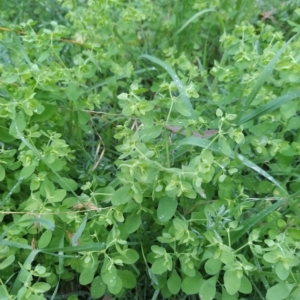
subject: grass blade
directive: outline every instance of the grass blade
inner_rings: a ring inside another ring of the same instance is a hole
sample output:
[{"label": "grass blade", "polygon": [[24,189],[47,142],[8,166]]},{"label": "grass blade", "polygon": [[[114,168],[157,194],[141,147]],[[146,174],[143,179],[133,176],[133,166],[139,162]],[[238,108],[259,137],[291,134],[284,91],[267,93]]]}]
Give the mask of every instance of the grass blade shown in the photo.
[{"label": "grass blade", "polygon": [[86,226],[87,220],[87,215],[86,213],[85,217],[82,222],[75,234],[72,236],[71,241],[72,246],[76,246],[78,245],[78,241],[80,238]]},{"label": "grass blade", "polygon": [[[206,149],[209,149],[215,152],[221,152],[219,147],[216,143],[212,143],[212,142],[206,139],[203,139],[195,137],[189,137],[181,140],[175,145],[178,147],[185,145],[196,146]],[[264,177],[273,183],[288,195],[288,194],[284,188],[269,174],[261,168],[243,156],[239,154],[238,153],[237,157],[241,162],[241,163],[250,168]],[[235,154],[233,153],[228,156],[233,159],[235,158]]]},{"label": "grass blade", "polygon": [[172,38],[174,38],[176,36],[185,29],[188,25],[194,21],[199,17],[204,14],[210,12],[215,12],[220,23],[223,32],[225,29],[224,24],[218,13],[215,9],[205,9],[195,14],[187,20],[173,36]]},{"label": "grass blade", "polygon": [[291,42],[298,34],[296,34],[279,49],[272,59],[264,69],[259,76],[255,85],[250,93],[247,98],[244,104],[242,109],[237,118],[237,122],[241,119],[243,112],[247,110],[252,102],[255,98],[268,77],[269,76],[270,76],[278,60],[287,48]]},{"label": "grass blade", "polygon": [[300,90],[297,90],[293,92],[277,98],[266,104],[261,106],[242,117],[241,118],[237,124],[238,126],[246,122],[255,118],[271,112],[279,108],[284,104],[288,103],[296,98],[300,97]]},{"label": "grass blade", "polygon": [[[104,249],[105,249],[106,245],[105,243],[100,242],[98,243],[94,243],[77,246],[72,246],[60,248],[49,248],[51,249],[40,250],[41,252],[49,254],[61,251],[66,252],[74,252],[91,251],[100,251]],[[56,254],[55,256],[57,256]]]},{"label": "grass blade", "polygon": [[[88,244],[77,246],[72,246],[59,248],[41,249],[35,249],[42,253],[48,254],[56,256],[60,256],[63,254],[56,254],[56,252],[70,252],[77,253],[83,251],[100,251],[104,249],[105,249],[106,245],[105,243],[90,243],[92,244]],[[7,240],[3,240],[1,243],[1,246],[6,246],[14,248],[30,250],[32,250],[32,246],[27,244],[20,243]]]},{"label": "grass blade", "polygon": [[171,77],[175,84],[180,94],[180,97],[182,101],[188,110],[192,119],[195,119],[194,112],[192,105],[189,98],[187,97],[183,83],[181,81],[175,72],[168,64],[153,56],[147,55],[142,55],[138,58],[143,58],[147,59],[152,62],[159,65],[166,70]]}]

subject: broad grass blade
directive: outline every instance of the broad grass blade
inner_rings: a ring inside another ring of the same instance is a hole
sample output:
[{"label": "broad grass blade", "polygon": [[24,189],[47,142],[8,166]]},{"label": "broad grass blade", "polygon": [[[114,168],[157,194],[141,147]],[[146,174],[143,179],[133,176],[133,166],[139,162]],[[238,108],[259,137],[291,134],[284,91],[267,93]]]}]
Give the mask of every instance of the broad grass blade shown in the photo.
[{"label": "broad grass blade", "polygon": [[300,90],[297,90],[293,92],[277,98],[266,104],[261,106],[245,115],[241,117],[241,118],[237,124],[238,126],[257,117],[259,117],[263,115],[271,112],[279,108],[284,104],[288,103],[296,98],[300,97]]},{"label": "broad grass blade", "polygon": [[181,81],[175,72],[168,64],[153,56],[147,55],[142,55],[138,58],[143,58],[147,59],[152,62],[159,65],[166,70],[173,80],[180,94],[180,97],[182,101],[190,113],[191,119],[195,119],[194,111],[191,103],[189,98],[187,97],[183,83]]}]

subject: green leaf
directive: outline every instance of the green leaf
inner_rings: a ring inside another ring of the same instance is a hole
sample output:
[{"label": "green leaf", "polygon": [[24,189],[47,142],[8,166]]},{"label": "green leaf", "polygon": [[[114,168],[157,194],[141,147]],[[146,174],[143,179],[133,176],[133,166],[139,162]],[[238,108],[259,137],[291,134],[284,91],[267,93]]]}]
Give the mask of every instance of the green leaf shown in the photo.
[{"label": "green leaf", "polygon": [[66,190],[62,189],[57,189],[51,196],[51,201],[54,202],[61,202],[64,198],[66,195]]},{"label": "green leaf", "polygon": [[167,253],[166,252],[165,248],[157,246],[158,245],[152,245],[151,248],[152,252],[155,253],[155,258],[162,256],[163,256]]},{"label": "green leaf", "polygon": [[243,275],[241,279],[241,286],[240,284],[239,292],[243,293],[244,294],[251,294],[252,290],[252,285],[248,278],[244,275]]},{"label": "green leaf", "polygon": [[206,262],[204,266],[206,273],[210,275],[214,275],[220,272],[222,265],[222,263],[220,259],[215,259],[214,257],[210,257]]},{"label": "green leaf", "polygon": [[70,101],[77,101],[80,96],[81,92],[80,90],[74,82],[71,82],[66,89],[66,95]]},{"label": "green leaf", "polygon": [[286,280],[288,277],[291,271],[289,267],[288,270],[285,266],[285,263],[282,261],[278,261],[275,266],[275,271],[278,277],[282,280]]},{"label": "green leaf", "polygon": [[157,210],[157,216],[160,222],[166,222],[170,220],[174,215],[176,211],[177,207],[177,198],[171,198],[166,196],[160,198]]},{"label": "green leaf", "polygon": [[78,187],[78,186],[77,182],[72,179],[64,177],[61,177],[61,180],[56,181],[58,182],[58,183],[64,190],[69,191],[75,191]]},{"label": "green leaf", "polygon": [[175,100],[175,104],[174,106],[177,112],[183,116],[188,117],[190,116],[190,112],[188,108],[186,106],[182,101],[179,100],[181,99],[177,99]]},{"label": "green leaf", "polygon": [[160,126],[150,126],[152,127],[147,127],[143,128],[139,131],[139,135],[142,141],[147,142],[151,141],[158,137],[161,133],[162,131],[162,127]]},{"label": "green leaf", "polygon": [[118,270],[118,275],[122,281],[122,285],[124,288],[131,289],[135,287],[136,285],[136,278],[131,271],[125,270]]},{"label": "green leaf", "polygon": [[280,106],[280,112],[286,120],[287,120],[296,115],[297,111],[298,103],[298,101],[294,101],[292,102],[286,103]]},{"label": "green leaf", "polygon": [[35,293],[43,293],[51,289],[51,285],[47,283],[43,282],[38,282],[34,283],[31,287],[33,289]]},{"label": "green leaf", "polygon": [[129,235],[130,234],[134,232],[140,227],[141,223],[141,214],[139,213],[132,213],[131,215],[126,218],[125,225],[126,231]]},{"label": "green leaf", "polygon": [[90,288],[92,298],[99,298],[103,296],[105,292],[106,288],[106,286],[103,281],[101,277],[102,276],[96,276],[93,281],[91,285],[91,290]]},{"label": "green leaf", "polygon": [[241,284],[241,277],[240,279],[237,275],[237,271],[232,271],[228,270],[230,271],[225,271],[224,276],[224,284],[227,291],[230,295],[233,295],[239,291]]},{"label": "green leaf", "polygon": [[54,231],[50,230],[45,230],[40,237],[38,243],[38,248],[43,248],[47,247],[50,242],[52,238],[52,232]]},{"label": "green leaf", "polygon": [[235,295],[230,295],[226,290],[225,288],[222,288],[222,298],[220,299],[225,300],[238,300],[238,293],[234,294]]},{"label": "green leaf", "polygon": [[109,286],[112,286],[116,284],[117,274],[117,270],[115,266],[111,266],[111,268],[109,269],[107,269],[107,264],[104,263],[102,267],[101,273],[102,279],[105,284]]},{"label": "green leaf", "polygon": [[127,185],[120,188],[113,193],[111,201],[114,206],[116,206],[121,205],[127,203],[131,198],[131,193],[130,195],[131,186],[129,185]]},{"label": "green leaf", "polygon": [[87,268],[85,268],[81,271],[79,279],[79,283],[82,285],[86,285],[91,283],[93,281],[95,272],[93,269]]},{"label": "green leaf", "polygon": [[0,297],[3,297],[1,298],[6,299],[7,297],[8,294],[9,296],[9,292],[8,292],[6,287],[5,285],[1,285],[0,288]]},{"label": "green leaf", "polygon": [[5,170],[5,169],[0,163],[0,181],[2,181],[5,177],[5,173],[6,175]]},{"label": "green leaf", "polygon": [[224,155],[229,156],[231,155],[232,151],[228,143],[226,138],[225,137],[221,135],[220,137],[219,135],[218,143],[221,151]]},{"label": "green leaf", "polygon": [[121,257],[122,257],[122,261],[126,264],[133,264],[139,259],[139,255],[138,252],[133,249],[127,249],[125,250],[124,250]]},{"label": "green leaf", "polygon": [[25,130],[26,126],[26,121],[23,113],[22,112],[18,112],[20,113],[17,113],[14,119],[13,119],[9,128],[9,134],[15,137],[20,138],[20,134]]},{"label": "green leaf", "polygon": [[26,179],[32,175],[36,168],[36,165],[34,164],[30,164],[32,165],[27,166],[22,169],[20,173],[20,177],[21,177],[25,179]]},{"label": "green leaf", "polygon": [[115,284],[113,285],[108,285],[108,289],[111,294],[115,295],[119,293],[122,289],[123,285],[122,284],[122,280],[117,276],[115,280]]},{"label": "green leaf", "polygon": [[197,272],[194,277],[185,277],[182,282],[181,287],[182,290],[185,294],[190,295],[196,294],[199,293],[200,288],[204,280],[203,279],[201,275]]},{"label": "green leaf", "polygon": [[196,273],[195,269],[193,265],[189,265],[186,261],[187,260],[186,256],[182,256],[178,259],[180,259],[181,271],[186,275],[190,277],[194,277]]},{"label": "green leaf", "polygon": [[0,270],[3,270],[4,269],[13,263],[15,259],[15,255],[11,255],[9,256],[3,260],[0,264]]},{"label": "green leaf", "polygon": [[213,300],[215,296],[216,292],[216,285],[217,277],[213,277],[209,279],[204,281],[200,287],[199,296],[201,300]]},{"label": "green leaf", "polygon": [[167,271],[167,267],[164,263],[164,258],[159,258],[155,260],[151,267],[152,272],[155,274],[162,274]]},{"label": "green leaf", "polygon": [[167,281],[167,285],[170,292],[175,295],[179,293],[181,286],[181,279],[179,275],[178,274],[175,269],[174,269],[171,274]]},{"label": "green leaf", "polygon": [[269,300],[281,300],[288,299],[288,297],[295,285],[296,284],[290,284],[282,282],[280,282],[268,289],[266,296],[266,299]]}]

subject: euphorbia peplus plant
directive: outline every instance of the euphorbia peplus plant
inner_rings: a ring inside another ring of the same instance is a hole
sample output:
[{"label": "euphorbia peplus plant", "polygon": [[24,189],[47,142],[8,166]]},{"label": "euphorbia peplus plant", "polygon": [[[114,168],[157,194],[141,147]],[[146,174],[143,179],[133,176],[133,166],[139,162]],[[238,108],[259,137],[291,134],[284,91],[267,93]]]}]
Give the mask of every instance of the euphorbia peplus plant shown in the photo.
[{"label": "euphorbia peplus plant", "polygon": [[[1,201],[0,262],[1,278],[0,296],[9,299],[40,299],[62,297],[72,299],[80,295],[96,298],[109,294],[121,299],[172,297],[193,299],[196,293],[201,299],[242,299],[246,297],[264,299],[297,299],[299,292],[296,268],[299,262],[299,226],[300,212],[298,207],[299,173],[297,158],[299,151],[298,82],[299,42],[297,37],[285,44],[282,34],[262,21],[254,27],[246,22],[237,25],[233,31],[228,27],[219,44],[215,37],[226,27],[246,15],[257,19],[259,12],[238,0],[228,7],[225,2],[218,10],[210,7],[212,2],[183,1],[171,7],[170,3],[151,1],[76,2],[62,1],[66,14],[65,27],[55,20],[40,28],[39,23],[27,20],[1,35],[1,104],[0,122],[1,144],[0,161]],[[217,16],[218,22],[211,22],[210,14]],[[185,15],[183,24],[178,21]],[[66,39],[72,32],[74,38]]]}]

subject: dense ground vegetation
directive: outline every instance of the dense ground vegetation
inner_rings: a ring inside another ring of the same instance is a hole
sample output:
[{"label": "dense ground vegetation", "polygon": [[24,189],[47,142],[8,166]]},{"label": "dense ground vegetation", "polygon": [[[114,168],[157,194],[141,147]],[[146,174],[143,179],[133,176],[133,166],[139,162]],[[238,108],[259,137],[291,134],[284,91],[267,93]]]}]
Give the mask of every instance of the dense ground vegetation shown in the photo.
[{"label": "dense ground vegetation", "polygon": [[11,0],[0,2],[0,289],[0,299],[36,300],[47,299],[102,299],[105,295],[110,299],[168,299],[235,300],[239,299],[298,300],[300,292],[300,210],[299,206],[300,174],[299,164],[300,144],[299,88],[300,78],[300,12],[297,1],[143,0],[35,0],[21,1]]}]

